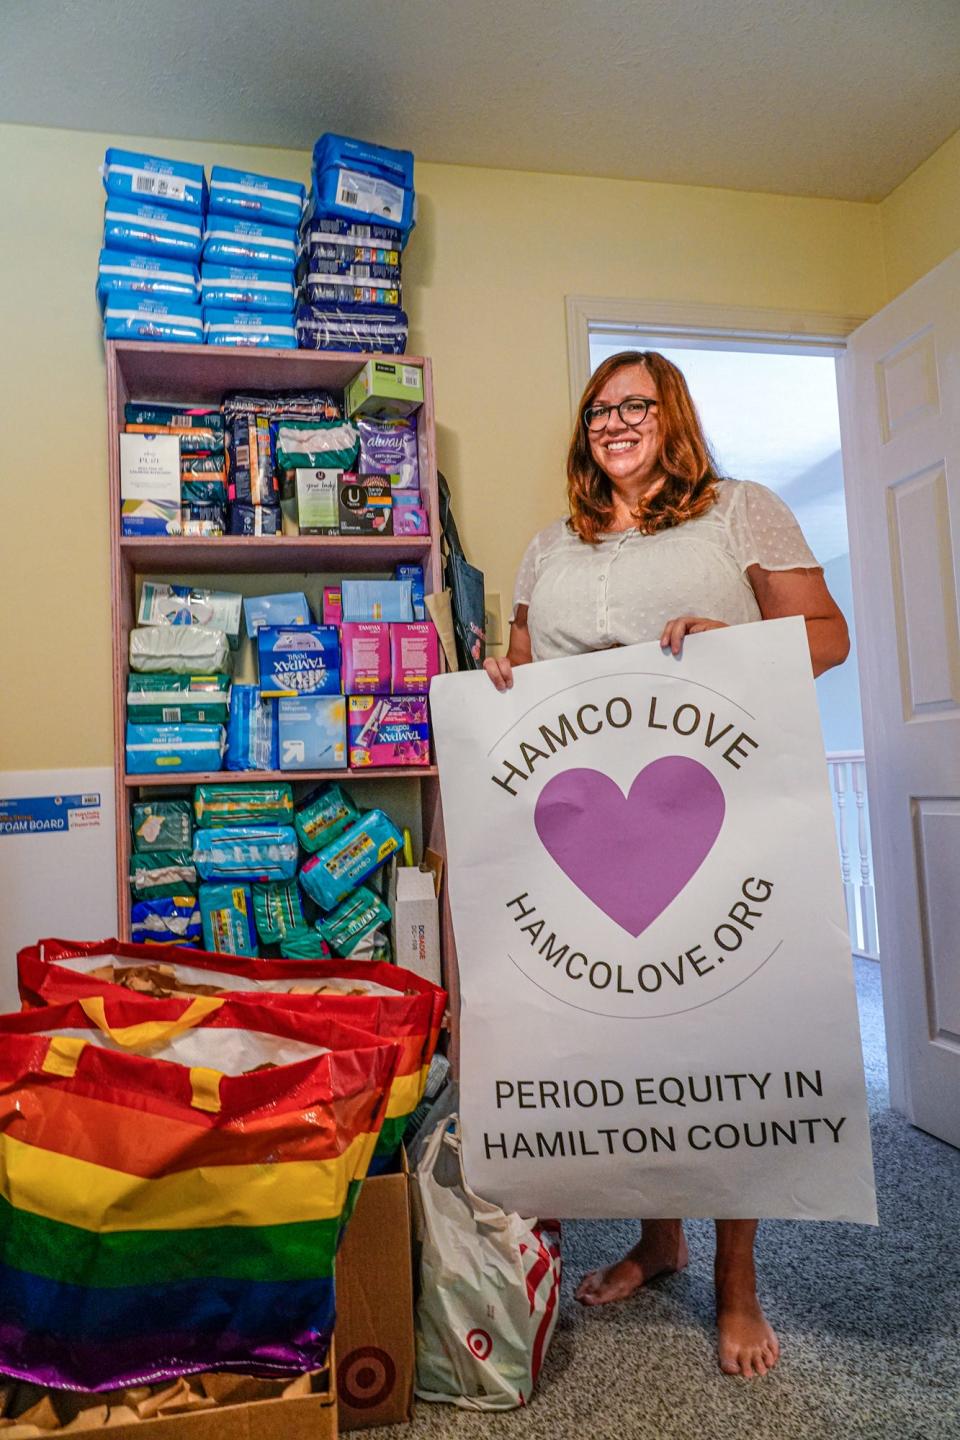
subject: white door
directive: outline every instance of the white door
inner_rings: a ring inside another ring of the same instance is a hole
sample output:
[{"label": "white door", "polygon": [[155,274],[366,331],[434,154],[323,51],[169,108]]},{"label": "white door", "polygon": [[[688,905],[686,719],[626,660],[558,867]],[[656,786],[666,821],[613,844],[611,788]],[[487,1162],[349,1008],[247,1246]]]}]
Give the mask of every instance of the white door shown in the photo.
[{"label": "white door", "polygon": [[840,366],[841,420],[853,575],[892,1101],[914,1124],[960,1147],[960,607],[960,250],[853,333]]}]

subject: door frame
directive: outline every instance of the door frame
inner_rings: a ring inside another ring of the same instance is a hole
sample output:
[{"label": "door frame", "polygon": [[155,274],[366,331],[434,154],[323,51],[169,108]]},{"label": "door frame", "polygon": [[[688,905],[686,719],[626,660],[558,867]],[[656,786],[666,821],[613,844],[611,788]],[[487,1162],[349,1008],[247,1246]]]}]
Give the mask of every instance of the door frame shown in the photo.
[{"label": "door frame", "polygon": [[[575,416],[580,396],[590,375],[589,340],[591,327],[637,328],[639,340],[646,331],[678,341],[696,340],[703,346],[715,341],[719,348],[753,347],[759,342],[787,352],[831,352],[841,362],[847,337],[869,318],[805,310],[733,306],[624,297],[620,298],[574,295],[565,297],[569,389],[571,418]],[[842,366],[838,364],[838,390],[843,382]]]}]

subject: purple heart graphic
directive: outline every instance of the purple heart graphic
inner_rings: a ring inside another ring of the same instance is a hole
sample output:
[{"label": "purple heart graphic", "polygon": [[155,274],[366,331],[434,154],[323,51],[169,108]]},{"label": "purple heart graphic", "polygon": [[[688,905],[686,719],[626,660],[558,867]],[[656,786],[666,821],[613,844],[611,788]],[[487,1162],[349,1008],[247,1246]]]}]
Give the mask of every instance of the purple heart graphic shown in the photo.
[{"label": "purple heart graphic", "polygon": [[576,768],[554,776],[542,789],[535,808],[535,827],[542,844],[571,881],[600,909],[632,936],[638,937],[682,891],[706,858],[718,837],[725,814],[725,798],[719,782],[704,765],[688,757],[673,755],[654,760],[637,774],[626,797],[613,779],[594,769]]}]

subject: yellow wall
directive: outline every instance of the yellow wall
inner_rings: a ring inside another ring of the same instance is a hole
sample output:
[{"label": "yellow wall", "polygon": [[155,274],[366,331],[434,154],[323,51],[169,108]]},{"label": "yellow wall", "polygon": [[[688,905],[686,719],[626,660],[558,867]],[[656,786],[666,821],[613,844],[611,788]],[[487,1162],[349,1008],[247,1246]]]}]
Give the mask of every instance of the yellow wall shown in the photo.
[{"label": "yellow wall", "polygon": [[[515,568],[529,535],[562,511],[568,403],[564,296],[579,294],[775,307],[869,316],[886,299],[880,212],[875,205],[750,194],[711,189],[418,164],[420,220],[405,261],[406,302],[413,319],[410,349],[433,356],[440,429],[438,458],[451,480],[467,550],[486,572],[488,590],[502,594],[506,616]],[[94,287],[103,198],[96,169],[106,145],[123,137],[0,126],[0,298],[3,512],[0,564],[5,598],[3,673],[7,697],[0,741],[0,770],[107,764],[112,755],[104,379]],[[308,156],[296,152],[140,139],[134,148],[307,179]]]},{"label": "yellow wall", "polygon": [[887,281],[887,298],[892,299],[960,247],[960,134],[959,130],[879,204]]}]

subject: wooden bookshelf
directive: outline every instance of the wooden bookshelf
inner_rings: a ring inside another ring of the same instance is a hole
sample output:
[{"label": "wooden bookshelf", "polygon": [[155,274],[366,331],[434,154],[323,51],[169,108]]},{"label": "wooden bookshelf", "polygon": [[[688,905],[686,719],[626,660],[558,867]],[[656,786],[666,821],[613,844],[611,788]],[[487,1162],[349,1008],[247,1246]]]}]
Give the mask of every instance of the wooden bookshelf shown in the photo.
[{"label": "wooden bookshelf", "polygon": [[[194,346],[109,342],[106,346],[112,590],[113,693],[117,849],[118,937],[130,937],[130,803],[139,793],[211,782],[248,783],[282,780],[298,786],[332,780],[370,792],[374,781],[405,788],[400,793],[414,797],[424,846],[443,852],[438,773],[435,765],[326,771],[260,771],[127,775],[125,765],[126,697],[130,630],[136,626],[137,579],[184,576],[293,577],[277,587],[296,588],[295,576],[391,573],[398,562],[421,563],[427,594],[442,588],[433,388],[430,361],[418,356],[388,357],[423,370],[424,400],[417,419],[421,488],[432,531],[429,537],[272,536],[268,537],[121,537],[120,528],[119,436],[127,401],[219,404],[228,392],[275,392],[318,389],[339,392],[372,356],[287,350],[232,350]],[[441,927],[445,951],[453,951],[446,896],[442,896]]]}]

